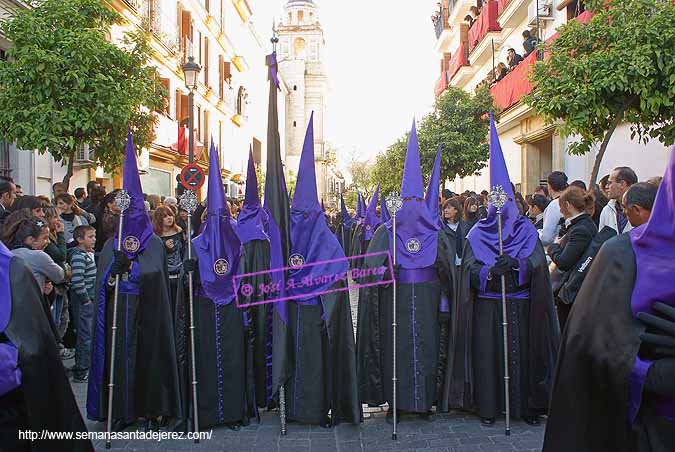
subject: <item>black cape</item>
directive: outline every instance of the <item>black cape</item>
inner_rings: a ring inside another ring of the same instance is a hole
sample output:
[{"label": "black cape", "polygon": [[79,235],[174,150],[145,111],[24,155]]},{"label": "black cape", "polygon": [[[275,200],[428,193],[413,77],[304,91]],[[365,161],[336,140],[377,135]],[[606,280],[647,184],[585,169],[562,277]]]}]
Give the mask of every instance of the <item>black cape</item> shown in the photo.
[{"label": "black cape", "polygon": [[[175,419],[182,417],[176,353],[165,249],[163,242],[157,236],[153,236],[146,247],[136,258],[140,269],[139,294],[126,294],[120,293],[118,303],[117,347],[115,369],[115,389],[113,407],[113,417],[133,424],[139,417],[156,418],[160,416]],[[92,367],[90,371],[87,407],[89,419],[104,421],[107,415],[107,389],[112,317],[113,309],[114,285],[109,285],[109,272],[113,256],[113,240],[108,240],[101,253],[97,264],[96,297],[93,316]],[[102,360],[102,368],[96,369],[96,362]],[[105,338],[98,336],[105,330]]]},{"label": "black cape", "polygon": [[25,444],[17,444],[19,429],[40,432],[44,429],[53,432],[87,432],[59,355],[49,312],[45,310],[42,300],[43,296],[30,270],[21,259],[15,257],[10,260],[9,273],[12,308],[10,319],[6,329],[1,333],[18,348],[19,354],[18,362],[22,373],[22,386],[0,398],[0,448],[25,447],[31,451],[50,452],[93,451],[92,443],[88,440],[39,440]]},{"label": "black cape", "polygon": [[[250,418],[256,415],[254,403],[254,389],[252,379],[252,348],[246,309],[238,309],[234,299],[228,304],[217,305],[201,290],[197,270],[193,275],[194,294],[195,340],[199,428],[203,429],[222,424],[239,423],[248,426]],[[180,308],[176,323],[176,334],[184,337],[178,346],[180,385],[184,414],[189,416],[190,422],[181,422],[181,429],[188,431],[192,429],[193,415],[191,359],[189,344],[189,296],[186,288],[178,293],[177,306]],[[187,278],[181,275],[186,282]]]},{"label": "black cape", "polygon": [[[411,412],[427,412],[438,399],[439,378],[440,322],[444,319],[439,314],[441,294],[453,301],[451,274],[447,237],[439,231],[437,259],[434,266],[439,276],[438,280],[418,284],[397,283],[397,409]],[[360,401],[372,405],[380,405],[386,402],[392,403],[393,340],[391,327],[392,315],[393,285],[380,285],[361,288],[359,292],[359,304],[357,322],[357,355]],[[381,225],[372,237],[367,252],[372,253],[390,250],[387,226]],[[374,268],[387,264],[386,254],[365,258],[364,268]],[[368,277],[358,281],[364,283],[373,282],[376,277]],[[422,302],[413,304],[413,296]],[[392,279],[388,271],[383,278]],[[415,325],[411,324],[414,310]]]},{"label": "black cape", "polygon": [[648,394],[643,394],[643,402],[635,424],[630,428],[628,411],[629,381],[634,362],[640,347],[640,335],[645,329],[634,317],[631,310],[631,301],[636,275],[636,261],[628,234],[624,234],[605,242],[596,258],[575,300],[564,331],[553,389],[543,452],[661,452],[672,451],[675,444],[675,425],[656,416]]},{"label": "black cape", "polygon": [[[332,425],[345,421],[356,425],[362,421],[362,409],[358,397],[354,335],[348,291],[341,291],[324,294],[311,300],[318,301],[315,305],[292,302],[288,303],[288,327],[291,334],[291,344],[294,364],[291,369],[291,374],[286,386],[288,413],[289,419],[312,424],[321,423],[330,409]],[[345,287],[345,281],[339,281],[332,288]]]},{"label": "black cape", "polygon": [[[533,416],[546,413],[560,338],[559,327],[554,305],[549,273],[543,248],[539,243],[527,260],[529,279],[526,284],[529,289],[529,306],[518,306],[518,314],[524,321],[519,329],[519,350],[524,351],[524,380],[517,388],[511,384],[512,406],[522,405],[522,416]],[[471,284],[471,276],[483,265],[474,256],[470,243],[466,242],[462,264],[461,280],[459,286],[458,302],[451,311],[450,350],[447,361],[447,371],[451,376],[445,388],[443,398],[443,408],[460,409],[472,409],[477,401],[475,375],[476,366],[485,364],[474,362],[475,341],[478,331],[473,331],[478,324],[481,331],[493,333],[498,330],[501,338],[501,328],[496,319],[485,314],[492,314],[496,317],[501,316],[501,301],[490,301],[490,313],[480,312],[484,319],[474,319],[478,303],[478,296]],[[495,356],[485,358],[501,363],[501,350],[495,350]],[[501,386],[495,398],[502,397]],[[514,401],[514,389],[519,400]]]},{"label": "black cape", "polygon": [[344,222],[340,221],[336,228],[336,236],[346,256],[350,256],[352,244],[352,231],[351,227],[344,224]]}]

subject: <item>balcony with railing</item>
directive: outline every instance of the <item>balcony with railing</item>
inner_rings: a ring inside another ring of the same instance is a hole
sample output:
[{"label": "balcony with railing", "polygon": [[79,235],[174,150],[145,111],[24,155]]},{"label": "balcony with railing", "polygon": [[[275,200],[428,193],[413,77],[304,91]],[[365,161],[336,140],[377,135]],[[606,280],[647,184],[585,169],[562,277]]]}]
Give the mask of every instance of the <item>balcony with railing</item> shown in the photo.
[{"label": "balcony with railing", "polygon": [[156,37],[166,48],[172,52],[178,51],[179,47],[178,25],[175,15],[161,9],[161,3],[155,0],[145,2],[142,10],[144,27]]},{"label": "balcony with railing", "polygon": [[123,0],[123,2],[133,10],[137,12],[141,10],[146,2],[143,0]]},{"label": "balcony with railing", "polygon": [[[534,51],[514,68],[502,79],[497,82],[490,90],[495,106],[502,110],[505,110],[518,104],[523,97],[531,93],[534,88],[533,84],[529,80],[530,75],[537,60],[541,58],[546,59],[547,55],[538,51]],[[584,24],[589,22],[593,15],[590,11],[586,11],[578,16],[574,19]],[[550,43],[558,37],[558,32],[546,39],[546,43]]]},{"label": "balcony with railing", "polygon": [[468,57],[468,49],[467,42],[460,42],[460,45],[454,53],[451,59],[448,64],[448,79],[450,84],[452,84],[453,80],[460,70],[466,67],[469,67],[470,65]]},{"label": "balcony with railing", "polygon": [[491,32],[501,32],[501,27],[498,21],[498,6],[497,1],[491,0],[484,3],[480,14],[469,30],[468,36],[469,44],[469,53],[472,53]]}]

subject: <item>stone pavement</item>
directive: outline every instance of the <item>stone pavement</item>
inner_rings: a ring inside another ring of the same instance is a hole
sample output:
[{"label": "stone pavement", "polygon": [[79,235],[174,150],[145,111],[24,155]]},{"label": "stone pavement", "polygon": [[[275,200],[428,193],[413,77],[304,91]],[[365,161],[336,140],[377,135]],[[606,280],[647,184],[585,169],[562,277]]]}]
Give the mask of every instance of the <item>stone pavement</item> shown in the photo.
[{"label": "stone pavement", "polygon": [[[170,451],[269,452],[375,452],[379,451],[416,452],[540,452],[543,442],[544,426],[532,427],[520,421],[513,422],[511,436],[504,436],[503,419],[489,427],[482,426],[476,416],[461,413],[437,414],[434,422],[425,421],[413,416],[404,416],[398,427],[398,441],[391,441],[391,426],[385,422],[385,408],[365,408],[365,422],[359,426],[340,425],[332,429],[289,423],[287,436],[280,437],[278,412],[262,412],[260,424],[254,422],[237,432],[224,427],[213,428],[211,439],[202,441],[198,444],[186,439],[157,441],[143,440],[113,441],[111,448],[140,451],[153,450]],[[72,384],[80,408],[83,412],[86,401],[86,384]],[[350,294],[354,322],[356,326],[357,299],[359,295],[353,290]],[[86,422],[90,431],[105,431],[105,423]],[[96,451],[106,451],[104,441],[95,441]]]}]

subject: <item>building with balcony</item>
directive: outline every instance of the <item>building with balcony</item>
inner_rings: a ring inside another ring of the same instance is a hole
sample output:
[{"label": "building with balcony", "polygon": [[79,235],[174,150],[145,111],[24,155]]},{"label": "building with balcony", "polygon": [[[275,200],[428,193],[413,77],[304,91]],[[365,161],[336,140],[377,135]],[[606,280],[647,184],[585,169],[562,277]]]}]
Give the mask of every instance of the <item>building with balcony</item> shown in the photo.
[{"label": "building with balcony", "polygon": [[[556,132],[555,126],[547,124],[522,102],[522,98],[534,89],[528,78],[532,66],[538,56],[536,51],[525,56],[523,31],[528,30],[542,41],[556,39],[556,28],[571,20],[588,21],[592,17],[590,12],[585,11],[582,0],[443,0],[434,31],[437,38],[435,50],[440,55],[440,75],[435,87],[435,94],[439,97],[448,86],[455,86],[472,93],[481,84],[488,83],[497,109],[501,114],[497,127],[511,179],[523,194],[532,193],[553,170],[565,171],[571,181],[576,179],[589,180],[597,150],[582,156],[572,156],[566,153],[567,146],[576,137],[561,137]],[[642,180],[662,174],[668,157],[668,149],[657,141],[641,144],[630,139],[630,125],[623,124],[615,131],[601,165],[600,177],[618,166],[631,166]],[[489,188],[489,172],[487,168],[477,175],[455,180],[449,186],[458,193],[467,190],[480,191]],[[526,58],[499,81],[494,82],[495,67],[501,62],[507,64],[507,53],[510,48]],[[471,26],[465,19],[472,6],[480,7],[480,13]]]},{"label": "building with balcony", "polygon": [[[109,33],[112,42],[121,44],[126,32],[143,29],[151,33],[154,53],[151,64],[157,67],[161,82],[169,94],[169,101],[165,111],[157,114],[156,138],[150,147],[143,149],[139,161],[139,171],[145,193],[168,196],[175,194],[178,176],[187,159],[189,103],[181,66],[191,55],[201,67],[194,103],[195,159],[205,169],[208,165],[208,148],[210,136],[220,150],[223,182],[229,197],[243,197],[248,154],[251,147],[257,164],[264,164],[266,140],[268,91],[265,58],[267,40],[260,37],[254,23],[253,0],[109,0],[109,5],[123,17],[123,22],[112,27]],[[27,152],[2,152],[9,146],[3,143],[0,147],[0,173],[5,165],[13,169],[13,177],[25,187],[25,193],[49,194],[51,183],[62,180],[66,169],[52,161],[51,156]],[[79,153],[71,183],[71,191],[95,179],[110,189],[121,186],[120,174],[106,174],[91,161],[86,148]],[[0,15],[6,4],[19,5],[24,2],[16,0],[0,0]],[[9,164],[3,163],[7,153]],[[282,91],[279,98],[286,99]],[[125,143],[120,143],[121,153]],[[200,192],[206,193],[206,185]]]}]

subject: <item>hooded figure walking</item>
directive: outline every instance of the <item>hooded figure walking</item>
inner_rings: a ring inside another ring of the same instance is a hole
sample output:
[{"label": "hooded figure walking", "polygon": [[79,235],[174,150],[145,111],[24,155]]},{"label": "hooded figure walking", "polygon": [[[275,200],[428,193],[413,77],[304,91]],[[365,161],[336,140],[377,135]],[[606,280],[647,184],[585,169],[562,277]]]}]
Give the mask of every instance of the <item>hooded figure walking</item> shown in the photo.
[{"label": "hooded figure walking", "polygon": [[99,257],[96,282],[97,297],[94,301],[92,359],[88,383],[87,414],[91,420],[106,421],[107,411],[111,331],[113,315],[115,275],[120,275],[117,321],[116,358],[114,365],[114,393],[112,415],[115,429],[122,429],[141,418],[154,423],[160,416],[164,420],[181,418],[183,408],[180,401],[177,363],[165,246],[159,237],[153,234],[152,224],[145,209],[133,141],[129,132],[123,172],[123,185],[130,198],[130,206],[124,213],[121,251],[117,251],[117,237],[106,242]]},{"label": "hooded figure walking", "polygon": [[[450,310],[448,300],[452,300],[452,286],[447,239],[425,203],[416,129],[414,122],[409,138],[401,188],[402,208],[397,214],[396,237],[392,237],[392,219],[376,230],[366,252],[371,253],[391,251],[396,246],[397,262],[394,270],[397,283],[397,313],[398,335],[396,347],[397,359],[397,410],[419,414],[431,421],[430,410],[437,400],[437,387],[441,313]],[[392,304],[393,285],[364,287],[359,291],[359,312],[357,332],[357,351],[360,401],[370,405],[393,404],[392,376],[393,370]],[[363,266],[369,269],[386,263],[386,255],[367,257]],[[391,407],[386,419],[394,418]],[[367,277],[362,282],[369,283]]]},{"label": "hooded figure walking", "polygon": [[328,227],[317,196],[314,153],[313,114],[308,126],[300,162],[297,182],[290,213],[291,246],[286,295],[292,299],[288,304],[288,326],[290,331],[293,360],[289,379],[286,385],[287,393],[286,400],[289,420],[326,426],[335,425],[342,421],[358,424],[362,419],[362,410],[358,400],[356,376],[355,347],[351,310],[347,291],[331,291],[339,288],[346,289],[347,279],[336,280],[333,275],[344,275],[348,269],[348,263],[337,239]]},{"label": "hooded figure walking", "polygon": [[[362,223],[357,226],[354,232],[354,234],[350,256],[359,256],[365,254],[372,237],[381,223],[380,217],[376,215],[376,210],[379,200],[379,183],[366,209],[365,216]],[[352,266],[355,268],[361,268],[363,261],[363,257],[352,260]]]},{"label": "hooded figure walking", "polygon": [[554,306],[549,273],[545,255],[536,230],[530,221],[519,214],[493,119],[491,114],[490,135],[490,183],[492,188],[501,186],[507,194],[507,201],[502,210],[502,230],[504,254],[500,256],[498,222],[496,207],[490,206],[487,218],[477,223],[468,234],[463,256],[458,311],[451,311],[450,350],[447,362],[447,371],[451,376],[450,385],[445,388],[444,401],[451,408],[471,408],[473,402],[484,424],[492,424],[505,405],[504,385],[501,275],[505,276],[507,303],[511,417],[521,417],[530,424],[538,424],[538,416],[547,412],[559,341],[559,328]]},{"label": "hooded figure walking", "polygon": [[[574,302],[563,336],[544,442],[543,452],[663,452],[675,450],[675,296],[673,253],[675,246],[675,147],[657,194],[649,221],[626,234],[622,234],[606,242],[595,259]],[[644,324],[636,319],[651,321]]]},{"label": "hooded figure walking", "polygon": [[[249,345],[248,322],[247,311],[236,306],[233,276],[239,273],[242,247],[227,205],[220,173],[220,162],[219,153],[212,141],[209,153],[209,169],[206,219],[200,234],[193,239],[193,247],[196,258],[187,262],[186,270],[194,269],[194,322],[196,326],[195,340],[199,419],[199,426],[205,428],[224,424],[235,430],[249,423],[249,419],[255,416],[254,397],[254,388],[249,367],[252,363],[252,354]],[[189,358],[181,362],[181,388],[185,405],[191,407],[191,381],[190,362]],[[181,290],[178,303],[187,305],[187,298]]]}]

